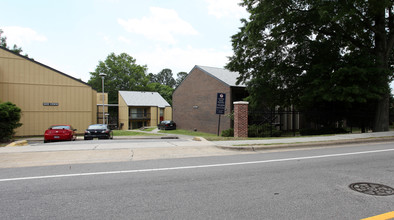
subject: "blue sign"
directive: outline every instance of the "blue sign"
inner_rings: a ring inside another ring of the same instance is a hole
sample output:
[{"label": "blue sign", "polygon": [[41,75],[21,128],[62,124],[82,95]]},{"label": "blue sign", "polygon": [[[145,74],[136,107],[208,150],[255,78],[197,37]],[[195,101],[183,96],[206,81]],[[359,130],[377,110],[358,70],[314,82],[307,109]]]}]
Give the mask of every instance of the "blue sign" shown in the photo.
[{"label": "blue sign", "polygon": [[226,98],[226,94],[224,93],[217,93],[217,97],[216,110],[216,114],[223,115],[225,112],[225,108],[226,108],[225,104]]}]

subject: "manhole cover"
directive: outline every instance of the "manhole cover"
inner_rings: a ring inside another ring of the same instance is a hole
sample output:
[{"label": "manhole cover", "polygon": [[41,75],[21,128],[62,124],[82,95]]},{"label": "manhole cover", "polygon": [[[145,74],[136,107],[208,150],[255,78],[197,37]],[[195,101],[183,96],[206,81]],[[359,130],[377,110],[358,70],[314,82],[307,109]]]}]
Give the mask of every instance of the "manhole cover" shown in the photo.
[{"label": "manhole cover", "polygon": [[378,196],[385,196],[394,195],[394,189],[388,186],[387,186],[380,184],[372,183],[361,182],[357,183],[354,183],[349,185],[349,187],[353,190],[366,194]]}]

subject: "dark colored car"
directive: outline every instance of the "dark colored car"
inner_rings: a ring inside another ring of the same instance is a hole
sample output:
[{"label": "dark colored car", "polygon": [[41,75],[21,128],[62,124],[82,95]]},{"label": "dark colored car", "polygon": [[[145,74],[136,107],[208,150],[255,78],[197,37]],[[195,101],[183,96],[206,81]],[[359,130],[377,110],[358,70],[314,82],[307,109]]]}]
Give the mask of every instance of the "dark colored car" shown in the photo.
[{"label": "dark colored car", "polygon": [[84,140],[92,140],[93,138],[104,139],[113,139],[113,131],[105,124],[92,124],[94,125],[90,125],[85,131],[84,136]]},{"label": "dark colored car", "polygon": [[173,121],[161,121],[158,125],[158,129],[161,130],[175,130],[176,128],[176,123]]},{"label": "dark colored car", "polygon": [[63,140],[70,141],[75,141],[76,139],[76,135],[75,131],[78,129],[72,129],[74,128],[70,125],[53,125],[47,129],[44,134],[44,143],[50,142],[53,141],[65,141]]}]

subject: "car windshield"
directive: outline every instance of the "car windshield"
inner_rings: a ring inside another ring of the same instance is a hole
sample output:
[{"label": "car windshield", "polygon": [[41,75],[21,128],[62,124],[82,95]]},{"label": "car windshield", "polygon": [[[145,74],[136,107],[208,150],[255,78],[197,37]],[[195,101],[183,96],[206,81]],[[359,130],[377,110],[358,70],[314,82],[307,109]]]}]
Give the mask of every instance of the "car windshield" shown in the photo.
[{"label": "car windshield", "polygon": [[97,124],[95,125],[91,125],[87,128],[90,129],[106,129],[106,125]]},{"label": "car windshield", "polygon": [[70,129],[70,126],[58,125],[56,126],[51,126],[50,129]]},{"label": "car windshield", "polygon": [[165,124],[169,124],[171,122],[169,121],[163,121],[160,123]]}]

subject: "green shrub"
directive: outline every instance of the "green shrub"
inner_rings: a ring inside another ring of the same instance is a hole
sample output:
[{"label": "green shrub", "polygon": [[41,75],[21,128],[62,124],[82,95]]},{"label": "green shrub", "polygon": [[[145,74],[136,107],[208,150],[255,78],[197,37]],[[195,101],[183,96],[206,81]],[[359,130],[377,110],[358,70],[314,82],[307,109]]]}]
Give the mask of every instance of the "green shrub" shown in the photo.
[{"label": "green shrub", "polygon": [[[250,125],[248,128],[248,136],[251,137],[280,137],[282,133],[273,126],[272,126],[268,124],[265,124],[261,125]],[[272,135],[271,133],[272,131]]]},{"label": "green shrub", "polygon": [[232,128],[225,130],[222,131],[221,136],[224,137],[234,137],[234,129]]},{"label": "green shrub", "polygon": [[22,125],[19,121],[21,117],[21,109],[14,104],[10,102],[6,102],[4,103],[0,103],[0,141],[7,141],[11,139],[14,133],[14,130]]}]

